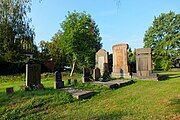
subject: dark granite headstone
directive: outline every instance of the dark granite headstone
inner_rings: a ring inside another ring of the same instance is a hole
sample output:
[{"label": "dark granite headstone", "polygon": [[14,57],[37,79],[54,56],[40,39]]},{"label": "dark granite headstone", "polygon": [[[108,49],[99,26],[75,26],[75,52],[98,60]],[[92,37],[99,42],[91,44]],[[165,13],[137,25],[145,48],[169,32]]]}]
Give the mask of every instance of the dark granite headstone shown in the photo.
[{"label": "dark granite headstone", "polygon": [[13,94],[14,92],[14,91],[13,87],[8,87],[10,88],[6,88],[6,93],[9,94]]},{"label": "dark granite headstone", "polygon": [[83,68],[83,76],[82,81],[83,83],[91,81],[90,80],[90,69],[86,68]]},{"label": "dark granite headstone", "polygon": [[26,86],[31,88],[35,88],[37,85],[41,84],[41,66],[42,65],[33,63],[31,64],[26,64]]},{"label": "dark granite headstone", "polygon": [[64,81],[62,81],[62,77],[61,72],[57,71],[55,73],[55,80],[54,87],[55,89],[59,89],[64,87]]},{"label": "dark granite headstone", "polygon": [[97,81],[101,76],[100,69],[99,68],[95,68],[93,71],[93,79]]}]

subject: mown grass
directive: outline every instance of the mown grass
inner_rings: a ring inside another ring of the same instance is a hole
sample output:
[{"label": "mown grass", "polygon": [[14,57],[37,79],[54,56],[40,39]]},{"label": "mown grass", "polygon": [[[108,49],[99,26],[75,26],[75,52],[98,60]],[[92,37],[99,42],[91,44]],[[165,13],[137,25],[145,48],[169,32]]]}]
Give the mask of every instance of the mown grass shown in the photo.
[{"label": "mown grass", "polygon": [[[82,100],[78,100],[74,99],[71,95],[65,92],[53,89],[53,83],[54,81],[53,74],[43,75],[42,78],[42,82],[46,89],[44,90],[38,90],[25,92],[20,90],[20,86],[25,83],[25,75],[9,76],[0,76],[0,119],[19,119],[45,119],[49,120],[56,119],[73,119],[77,120],[82,119],[89,120],[108,120],[117,120],[121,119],[130,120],[141,120],[170,119],[180,119],[180,72],[164,72],[160,74],[169,74],[170,76],[168,80],[164,81],[143,81],[137,80],[136,83],[131,85],[114,90],[110,90],[104,87],[90,84],[85,84],[79,83],[74,87],[83,89],[92,90],[98,93],[90,99]],[[63,73],[63,78],[67,87],[67,79],[77,79],[79,82],[81,79],[81,74],[75,74],[74,78],[69,78],[66,73]],[[12,85],[15,89],[15,93],[11,95],[6,95],[5,90],[6,87],[11,87]]]}]

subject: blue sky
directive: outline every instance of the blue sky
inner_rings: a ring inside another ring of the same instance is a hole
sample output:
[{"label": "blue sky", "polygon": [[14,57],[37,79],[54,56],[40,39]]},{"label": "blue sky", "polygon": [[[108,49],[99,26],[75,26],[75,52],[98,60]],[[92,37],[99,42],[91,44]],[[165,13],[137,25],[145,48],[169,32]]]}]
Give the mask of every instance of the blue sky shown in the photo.
[{"label": "blue sky", "polygon": [[143,47],[143,38],[145,32],[152,23],[154,16],[158,16],[162,13],[166,13],[170,11],[173,11],[179,14],[180,12],[180,0],[124,0],[120,0],[120,2],[116,2],[119,0],[45,0],[41,3],[39,3],[39,0],[33,0],[32,6],[32,10],[29,17],[33,18],[32,19],[32,24],[34,27],[36,32],[35,43],[38,44],[40,40],[50,41],[52,37],[60,28],[60,23],[64,20],[66,15],[67,15],[68,11],[73,11],[75,10],[79,12],[85,11],[90,14],[95,21],[98,26],[99,26],[100,32],[102,38],[103,48],[110,52],[112,51],[112,45],[119,43],[127,43],[132,49],[139,48]]}]

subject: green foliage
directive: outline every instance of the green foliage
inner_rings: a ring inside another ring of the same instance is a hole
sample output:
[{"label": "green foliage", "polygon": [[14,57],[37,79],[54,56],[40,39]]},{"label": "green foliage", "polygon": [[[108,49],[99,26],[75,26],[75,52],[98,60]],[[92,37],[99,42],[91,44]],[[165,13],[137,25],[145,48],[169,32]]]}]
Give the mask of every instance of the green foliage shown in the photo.
[{"label": "green foliage", "polygon": [[136,61],[136,59],[135,55],[136,55],[134,50],[134,52],[130,49],[132,48],[128,48],[128,62],[131,63]]},{"label": "green foliage", "polygon": [[[98,85],[94,85],[90,83],[78,83],[75,87],[80,89],[93,90],[96,94],[92,98],[84,100],[76,100],[69,94],[65,92],[58,90],[53,89],[54,81],[53,82],[54,76],[52,73],[47,76],[42,76],[42,82],[46,88],[45,90],[27,91],[21,91],[19,86],[25,83],[23,80],[24,75],[19,76],[0,76],[0,81],[5,81],[0,83],[0,112],[1,120],[22,119],[22,120],[27,119],[50,119],[57,120],[61,119],[65,120],[70,119],[76,120],[85,119],[87,120],[92,119],[110,119],[108,120],[117,119],[141,120],[148,119],[146,120],[158,119],[162,120],[167,119],[174,119],[179,117],[179,110],[180,100],[179,93],[180,91],[179,86],[180,80],[179,82],[180,71],[176,72],[165,72],[160,74],[169,74],[170,78],[165,81],[141,81],[137,80],[136,83],[131,85],[114,90],[110,90],[107,88]],[[7,95],[5,92],[6,87],[11,87],[13,86],[16,92],[11,95]],[[81,73],[72,78],[81,81]],[[66,81],[68,77],[68,73],[63,73],[63,80]]]},{"label": "green foliage", "polygon": [[176,14],[173,12],[166,13],[168,14],[162,13],[160,16],[156,17],[155,18],[151,27],[146,31],[144,39],[144,47],[148,47],[152,48],[153,56],[154,62],[155,60],[156,68],[159,67],[160,67],[165,70],[169,70],[172,66],[172,61],[180,57],[180,14]]},{"label": "green foliage", "polygon": [[100,42],[101,42],[101,38],[100,36],[98,27],[92,19],[90,15],[84,12],[83,13],[79,13],[75,11],[73,12],[69,12],[64,21],[63,21],[61,25],[63,34],[62,33],[61,45],[63,46],[60,48],[64,51],[70,62],[71,63],[76,63],[77,66],[81,68],[84,67],[90,67],[94,66],[94,58],[96,51],[98,51],[101,47],[102,46]]},{"label": "green foliage", "polygon": [[41,60],[46,60],[50,59],[50,57],[49,44],[51,43],[41,40],[39,44],[40,51],[39,58]]},{"label": "green foliage", "polygon": [[134,49],[134,52],[132,51],[130,47],[128,49],[128,64],[130,69],[129,70],[129,71],[132,75],[133,72],[136,72],[136,54]]},{"label": "green foliage", "polygon": [[30,19],[27,18],[27,13],[30,12],[30,5],[31,1],[29,0],[1,0],[0,3],[0,53],[4,59],[5,60],[11,62],[18,61],[16,60],[21,60],[22,58],[23,53],[29,52],[33,52],[37,51],[37,47],[36,47],[33,42],[34,36],[34,32],[32,28],[31,30],[29,23],[30,23]]},{"label": "green foliage", "polygon": [[65,52],[63,48],[62,50],[63,46],[62,35],[63,33],[60,31],[54,35],[52,39],[52,43],[51,41],[49,45],[49,50],[50,54],[54,61],[56,61],[56,63],[60,65],[61,64],[65,64],[66,63],[66,59],[69,59],[66,57],[69,57],[65,55]]}]

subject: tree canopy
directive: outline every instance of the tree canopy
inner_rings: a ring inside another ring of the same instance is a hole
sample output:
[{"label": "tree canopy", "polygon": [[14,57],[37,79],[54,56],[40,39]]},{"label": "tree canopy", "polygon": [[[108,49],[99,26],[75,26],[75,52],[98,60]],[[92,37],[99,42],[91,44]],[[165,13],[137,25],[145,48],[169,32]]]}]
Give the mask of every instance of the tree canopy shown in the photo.
[{"label": "tree canopy", "polygon": [[96,51],[97,51],[101,48],[102,44],[101,43],[101,39],[98,27],[95,22],[91,17],[90,15],[84,12],[78,13],[80,12],[73,11],[75,12],[69,12],[65,19],[61,24],[62,32],[60,36],[56,35],[56,40],[60,39],[60,43],[58,43],[61,49],[61,53],[65,55],[66,56],[66,60],[72,63],[72,73],[75,66],[82,67],[92,67],[94,64],[94,58]]},{"label": "tree canopy", "polygon": [[6,61],[14,61],[21,60],[22,58],[22,54],[26,52],[32,52],[37,50],[37,48],[34,44],[33,42],[34,36],[35,35],[34,31],[30,26],[30,24],[29,24],[31,20],[27,17],[27,13],[31,12],[30,11],[31,6],[30,5],[31,1],[29,0],[1,0],[0,3],[0,52],[1,58],[2,58]]},{"label": "tree canopy", "polygon": [[154,18],[153,24],[149,28],[146,32],[144,38],[144,47],[148,47],[152,48],[153,58],[155,62],[156,66],[156,68],[161,68],[165,70],[171,69],[169,68],[171,67],[173,60],[174,60],[180,57],[180,14],[175,14],[174,12],[171,12],[167,13],[163,13],[159,16]]}]

